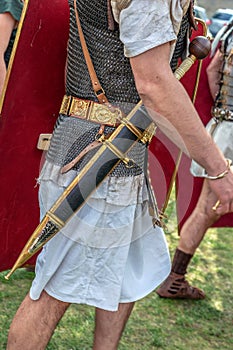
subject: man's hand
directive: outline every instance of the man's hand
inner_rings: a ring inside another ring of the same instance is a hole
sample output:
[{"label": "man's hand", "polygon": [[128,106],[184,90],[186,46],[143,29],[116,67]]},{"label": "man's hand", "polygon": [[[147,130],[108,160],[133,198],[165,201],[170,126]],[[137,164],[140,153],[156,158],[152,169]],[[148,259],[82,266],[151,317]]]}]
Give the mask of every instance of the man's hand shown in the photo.
[{"label": "man's hand", "polygon": [[207,180],[210,188],[216,195],[218,199],[212,209],[213,210],[219,215],[223,215],[230,212],[233,212],[233,175],[232,166],[231,168],[227,175],[222,178],[223,179],[211,180]]}]

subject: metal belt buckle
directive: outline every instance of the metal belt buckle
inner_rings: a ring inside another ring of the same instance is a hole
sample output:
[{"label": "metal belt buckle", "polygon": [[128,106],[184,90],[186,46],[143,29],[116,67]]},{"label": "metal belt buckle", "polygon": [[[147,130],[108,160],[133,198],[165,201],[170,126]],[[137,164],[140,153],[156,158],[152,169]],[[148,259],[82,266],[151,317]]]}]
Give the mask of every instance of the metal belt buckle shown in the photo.
[{"label": "metal belt buckle", "polygon": [[114,126],[120,122],[121,117],[122,113],[120,109],[112,107],[113,111],[109,110],[111,108],[106,105],[96,103],[92,103],[90,112],[89,116],[89,120],[91,120],[101,124],[104,124]]}]

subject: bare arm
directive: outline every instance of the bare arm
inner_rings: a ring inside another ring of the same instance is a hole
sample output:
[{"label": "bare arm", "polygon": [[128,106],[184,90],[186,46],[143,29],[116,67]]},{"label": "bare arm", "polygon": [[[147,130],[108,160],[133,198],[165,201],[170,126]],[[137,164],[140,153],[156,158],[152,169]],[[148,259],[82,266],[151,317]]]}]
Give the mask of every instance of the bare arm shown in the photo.
[{"label": "bare arm", "polygon": [[[169,66],[170,44],[168,43],[145,52],[130,59],[135,78],[137,88],[142,100],[154,121],[181,149],[205,168],[208,174],[214,176],[223,172],[226,168],[226,160],[214,143],[209,135],[206,131],[190,99],[182,85],[174,76]],[[214,181],[210,181],[211,188],[216,193],[222,204],[221,209],[221,213],[233,210],[233,205],[230,209],[231,201],[233,198],[233,176],[230,172],[224,179]]]},{"label": "bare arm", "polygon": [[4,58],[4,54],[7,48],[10,38],[12,31],[15,27],[16,23],[15,19],[12,17],[10,13],[1,13],[0,16],[0,95],[2,90],[5,78],[6,72],[6,68]]}]

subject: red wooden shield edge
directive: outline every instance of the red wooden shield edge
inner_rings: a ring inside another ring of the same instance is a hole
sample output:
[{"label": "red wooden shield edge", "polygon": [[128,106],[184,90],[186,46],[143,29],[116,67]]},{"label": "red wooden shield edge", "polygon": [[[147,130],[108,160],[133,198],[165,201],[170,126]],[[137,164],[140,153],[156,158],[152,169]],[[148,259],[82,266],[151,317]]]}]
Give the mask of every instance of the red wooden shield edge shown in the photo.
[{"label": "red wooden shield edge", "polygon": [[42,152],[37,149],[38,134],[52,132],[64,91],[64,71],[66,55],[66,49],[68,37],[69,11],[67,0],[30,0],[17,47],[6,92],[0,120],[0,158],[1,162],[0,173],[0,245],[1,249],[0,260],[0,270],[5,270],[12,266],[29,237],[39,222],[39,213],[37,195],[36,181],[43,156]]}]

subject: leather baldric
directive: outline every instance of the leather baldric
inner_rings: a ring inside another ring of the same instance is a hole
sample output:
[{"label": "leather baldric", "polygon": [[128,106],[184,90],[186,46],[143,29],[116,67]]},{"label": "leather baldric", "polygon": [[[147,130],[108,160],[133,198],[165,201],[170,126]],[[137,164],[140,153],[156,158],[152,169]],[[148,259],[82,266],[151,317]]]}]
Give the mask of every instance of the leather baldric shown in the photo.
[{"label": "leather baldric", "polygon": [[74,0],[74,7],[76,19],[78,30],[80,41],[85,59],[88,69],[93,89],[97,98],[99,102],[100,103],[104,104],[108,104],[109,102],[101,85],[95,71],[91,58],[89,53],[84,35],[82,29],[80,21],[76,3],[76,0]]}]

